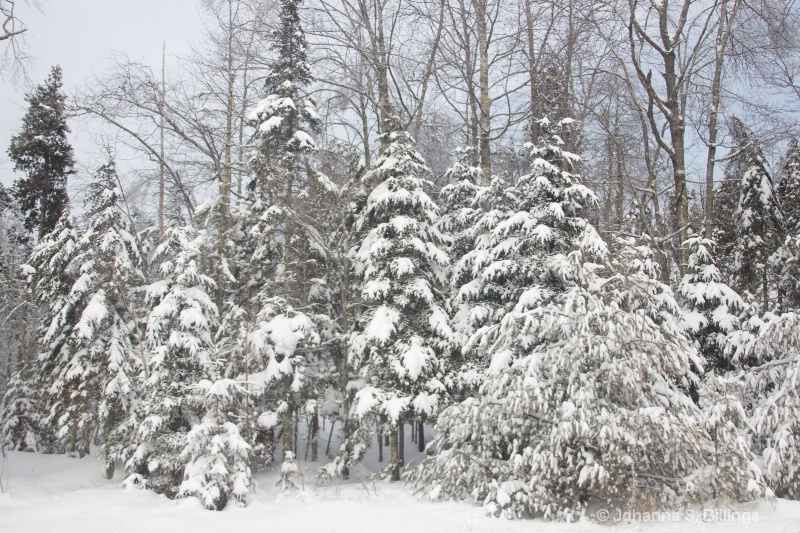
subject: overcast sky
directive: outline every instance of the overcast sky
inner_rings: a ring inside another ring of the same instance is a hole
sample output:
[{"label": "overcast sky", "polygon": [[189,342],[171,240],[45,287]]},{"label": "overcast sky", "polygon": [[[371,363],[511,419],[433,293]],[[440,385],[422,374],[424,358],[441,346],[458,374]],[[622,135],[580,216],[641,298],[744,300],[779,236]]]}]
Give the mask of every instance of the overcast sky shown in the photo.
[{"label": "overcast sky", "polygon": [[[107,67],[113,52],[125,52],[132,58],[160,69],[162,44],[166,42],[168,56],[188,53],[190,41],[198,42],[202,36],[201,23],[194,0],[45,0],[39,13],[19,2],[19,16],[27,26],[27,52],[35,59],[29,70],[33,83],[42,83],[53,65],[60,64],[64,73],[65,92],[69,95],[94,74],[100,75]],[[19,130],[25,110],[24,94],[31,87],[15,86],[10,80],[0,80],[0,182],[7,186],[13,182],[14,175],[6,154],[12,135]],[[91,148],[78,132],[73,132],[73,142],[79,162],[84,162]]]}]

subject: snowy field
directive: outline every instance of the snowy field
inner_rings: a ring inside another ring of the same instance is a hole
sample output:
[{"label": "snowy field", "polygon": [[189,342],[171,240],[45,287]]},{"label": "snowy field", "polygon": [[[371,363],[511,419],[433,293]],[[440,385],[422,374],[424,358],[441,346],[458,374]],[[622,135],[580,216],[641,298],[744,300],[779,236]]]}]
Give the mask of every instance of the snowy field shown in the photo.
[{"label": "snowy field", "polygon": [[308,465],[306,491],[300,494],[282,495],[274,485],[277,474],[268,472],[257,477],[258,486],[246,508],[230,505],[222,512],[205,511],[195,498],[172,501],[148,491],[122,488],[120,473],[113,481],[103,478],[101,462],[93,460],[10,452],[4,460],[3,493],[0,497],[0,533],[67,532],[96,533],[131,532],[238,532],[390,533],[395,532],[588,532],[631,531],[696,533],[703,532],[739,532],[800,533],[800,503],[784,501],[739,508],[739,515],[751,520],[730,520],[711,523],[685,518],[676,522],[650,523],[615,523],[613,513],[605,525],[586,520],[575,524],[550,523],[539,521],[514,521],[485,517],[481,509],[464,503],[421,503],[403,483],[373,482],[366,480],[363,469],[348,482],[321,486],[310,478],[317,465]]}]

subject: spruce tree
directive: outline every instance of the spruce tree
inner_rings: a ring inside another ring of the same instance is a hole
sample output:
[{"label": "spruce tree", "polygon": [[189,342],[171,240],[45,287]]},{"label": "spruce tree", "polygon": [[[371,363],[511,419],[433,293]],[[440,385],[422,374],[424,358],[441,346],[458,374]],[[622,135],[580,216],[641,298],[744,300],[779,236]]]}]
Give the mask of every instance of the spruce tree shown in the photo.
[{"label": "spruce tree", "polygon": [[688,309],[684,313],[682,318],[685,328],[698,340],[702,353],[713,369],[724,372],[733,369],[732,362],[726,353],[726,336],[736,330],[739,325],[739,316],[745,306],[740,296],[723,281],[722,276],[714,261],[714,246],[713,241],[694,235],[687,243],[690,253],[687,271],[679,288],[680,294],[685,298]]},{"label": "spruce tree", "polygon": [[61,387],[59,381],[71,357],[71,346],[68,341],[70,333],[76,325],[79,317],[75,302],[69,296],[77,276],[74,270],[75,249],[78,237],[73,218],[68,211],[62,215],[52,232],[45,235],[34,248],[26,264],[22,266],[30,291],[42,310],[41,323],[37,334],[38,360],[35,372],[30,372],[31,388],[39,395],[37,404],[42,410],[41,415],[43,432],[40,439],[44,443],[43,447],[46,451],[61,453],[65,451],[74,452],[76,448],[77,427],[65,427],[67,435],[57,433],[58,422],[62,407],[72,402],[68,389]]},{"label": "spruce tree", "polygon": [[196,495],[208,510],[222,510],[230,499],[234,499],[238,504],[243,505],[252,483],[250,467],[248,463],[251,446],[243,439],[238,426],[230,417],[230,410],[235,409],[245,391],[240,384],[233,380],[225,378],[214,381],[202,380],[194,387],[205,396],[205,415],[199,423],[195,423],[186,436],[186,444],[181,453],[181,458],[188,461],[185,467],[184,479],[180,486],[180,496]]},{"label": "spruce tree", "polygon": [[96,405],[93,412],[104,447],[107,477],[112,477],[115,460],[127,460],[131,451],[136,423],[134,416],[134,407],[138,401],[137,392],[137,377],[141,371],[143,360],[138,342],[140,302],[137,293],[145,280],[141,248],[124,207],[114,160],[109,158],[95,173],[89,186],[87,205],[88,228],[76,243],[74,263],[79,266],[80,275],[69,295],[84,302],[80,319],[70,339],[76,351],[67,373],[75,373],[79,367],[85,372],[92,368],[93,379],[81,384]]},{"label": "spruce tree", "polygon": [[361,284],[364,309],[359,318],[359,327],[351,342],[352,353],[366,386],[357,393],[354,408],[359,415],[378,414],[386,416],[390,425],[391,445],[390,475],[394,481],[400,477],[398,426],[410,418],[435,416],[446,393],[443,383],[453,336],[445,309],[445,296],[442,289],[448,258],[441,248],[443,239],[436,226],[438,207],[424,190],[432,185],[423,177],[428,171],[410,135],[400,128],[398,118],[389,119],[384,141],[386,146],[374,169],[364,176],[364,183],[376,183],[356,224],[362,237],[355,250],[356,268]]},{"label": "spruce tree", "polygon": [[795,311],[800,310],[800,248],[797,243],[800,236],[800,146],[797,139],[792,139],[786,155],[784,159],[777,190],[784,217],[785,238],[777,252],[772,257],[772,265],[778,277],[777,281],[779,293],[780,311],[791,310]]},{"label": "spruce tree", "polygon": [[35,382],[32,376],[31,365],[24,365],[11,377],[0,408],[0,450],[14,450],[38,452],[48,451],[46,444],[47,440],[42,438],[46,432],[46,428],[42,427],[42,395],[32,386]]},{"label": "spruce tree", "polygon": [[[99,432],[105,449],[107,473],[111,477],[115,459],[126,458],[125,450],[129,448],[134,425],[127,420],[136,401],[134,380],[139,368],[134,338],[136,327],[135,290],[144,280],[138,241],[131,231],[129,222],[120,205],[121,195],[113,161],[109,161],[97,171],[90,184],[87,205],[88,228],[77,240],[58,243],[61,238],[70,238],[67,230],[52,234],[57,247],[70,247],[63,251],[63,271],[53,272],[53,257],[49,258],[45,273],[51,276],[58,276],[59,280],[41,280],[57,286],[49,289],[44,285],[38,288],[48,297],[53,297],[60,307],[57,314],[50,318],[50,326],[42,344],[43,350],[54,344],[59,346],[56,358],[44,357],[42,361],[51,381],[48,388],[50,400],[48,419],[57,435],[69,435],[69,450],[77,447],[82,456],[87,453],[92,438]],[[44,257],[34,253],[34,265],[49,257],[50,252]],[[41,242],[46,247],[50,247],[49,236]]]},{"label": "spruce tree", "polygon": [[740,294],[750,294],[754,303],[759,302],[764,311],[768,310],[773,297],[771,293],[772,275],[770,268],[770,257],[783,241],[783,215],[781,211],[770,174],[759,142],[737,117],[732,120],[732,130],[740,155],[732,160],[726,172],[741,180],[739,197],[733,221],[736,233],[736,239],[732,246],[732,263],[734,287]]},{"label": "spruce tree", "polygon": [[307,93],[312,78],[306,55],[306,42],[298,11],[301,0],[281,0],[280,25],[273,33],[273,50],[278,53],[265,82],[266,96],[249,115],[250,122],[256,129],[255,137],[256,145],[251,162],[254,177],[250,191],[270,212],[266,215],[273,219],[273,226],[282,233],[283,268],[279,272],[284,296],[292,305],[303,300],[305,296],[297,290],[299,273],[308,238],[304,226],[308,222],[299,220],[298,213],[304,213],[304,202],[309,196],[312,178],[308,170],[308,157],[316,151],[316,145],[311,135],[318,130],[320,123],[313,101]]},{"label": "spruce tree", "polygon": [[25,97],[29,107],[23,119],[22,131],[12,138],[8,153],[16,171],[26,173],[25,177],[15,181],[13,194],[26,218],[25,223],[27,230],[38,230],[38,239],[42,238],[53,229],[67,206],[67,179],[74,171],[73,150],[67,139],[68,128],[65,115],[66,96],[62,93],[62,72],[60,66],[54,66],[45,82]]},{"label": "spruce tree", "polygon": [[[309,86],[313,80],[306,52],[307,45],[299,14],[301,0],[281,0],[279,23],[272,36],[272,48],[277,57],[270,65],[264,88],[267,95],[248,116],[256,130],[254,138],[256,144],[251,163],[254,178],[250,188],[253,203],[248,211],[257,217],[258,240],[249,246],[257,256],[278,260],[277,264],[272,262],[257,276],[274,287],[258,300],[260,306],[270,303],[269,297],[279,296],[289,311],[310,305],[316,285],[314,281],[323,277],[325,270],[324,258],[319,254],[320,223],[325,219],[318,217],[319,195],[324,191],[324,178],[311,168],[310,156],[318,150],[312,135],[319,130],[320,120],[309,92]],[[303,391],[291,390],[283,399],[288,402],[283,412],[283,455],[292,450],[292,418],[315,386]],[[253,323],[261,321],[253,315]]]},{"label": "spruce tree", "polygon": [[785,217],[785,228],[788,234],[792,235],[796,235],[800,229],[800,144],[797,138],[793,138],[784,158],[777,190],[778,197]]},{"label": "spruce tree", "polygon": [[447,239],[446,247],[451,263],[448,275],[449,293],[445,303],[456,335],[450,375],[446,381],[451,393],[459,395],[472,390],[480,379],[480,374],[474,361],[463,353],[463,349],[475,329],[476,317],[471,315],[474,311],[477,298],[463,295],[460,289],[474,280],[473,264],[484,249],[485,235],[492,223],[501,220],[505,214],[499,210],[498,191],[502,190],[502,182],[495,179],[490,187],[481,187],[481,169],[469,165],[469,152],[465,150],[459,153],[460,157],[444,174],[448,184],[440,191],[441,217],[436,225]]},{"label": "spruce tree", "polygon": [[458,307],[455,317],[455,329],[469,338],[464,348],[465,356],[471,367],[485,371],[493,358],[488,336],[509,312],[542,305],[569,286],[570,282],[553,270],[552,259],[576,248],[579,239],[588,239],[595,230],[581,215],[583,207],[595,200],[593,193],[582,184],[576,172],[581,159],[563,148],[562,134],[571,127],[570,119],[554,125],[545,119],[538,122],[541,141],[537,146],[530,146],[531,171],[512,186],[494,178],[490,187],[482,191],[478,202],[484,209],[468,232],[475,245],[455,266],[453,280],[457,293],[453,307]]},{"label": "spruce tree", "polygon": [[[218,320],[218,311],[211,297],[215,288],[214,280],[203,273],[202,264],[209,251],[209,241],[206,233],[174,225],[165,231],[164,239],[155,252],[154,259],[160,263],[159,272],[161,279],[147,286],[146,300],[150,309],[144,340],[148,355],[141,401],[138,408],[140,422],[136,432],[137,446],[127,464],[131,483],[143,482],[155,491],[174,497],[180,494],[186,472],[185,467],[192,459],[192,453],[183,454],[189,444],[187,437],[192,428],[206,417],[207,389],[200,384],[207,380],[215,383],[219,378],[219,362],[215,356],[217,352],[213,336]],[[214,505],[223,505],[221,500]]]},{"label": "spruce tree", "polygon": [[472,498],[490,513],[511,518],[538,516],[550,519],[576,520],[592,502],[636,505],[646,501],[664,509],[704,500],[706,494],[695,487],[716,483],[720,499],[746,499],[762,494],[760,485],[753,483],[747,453],[738,454],[725,475],[727,481],[711,479],[715,445],[702,423],[703,416],[686,392],[689,382],[698,382],[691,368],[703,366],[692,342],[684,333],[679,320],[680,310],[669,287],[657,281],[652,251],[633,242],[622,242],[619,260],[613,262],[596,236],[580,240],[575,251],[553,258],[551,265],[571,283],[541,305],[519,308],[505,316],[494,334],[494,358],[479,394],[441,413],[435,445],[440,452],[416,472],[417,487],[430,498]]},{"label": "spruce tree", "polygon": [[800,360],[797,356],[800,345],[800,315],[795,312],[787,312],[781,315],[766,313],[753,335],[739,335],[732,354],[740,358],[758,362],[752,369],[747,377],[748,386],[746,393],[748,398],[753,398],[750,422],[755,431],[754,450],[763,460],[765,478],[777,496],[794,499],[800,498],[800,398],[797,392],[797,384],[800,379]]}]

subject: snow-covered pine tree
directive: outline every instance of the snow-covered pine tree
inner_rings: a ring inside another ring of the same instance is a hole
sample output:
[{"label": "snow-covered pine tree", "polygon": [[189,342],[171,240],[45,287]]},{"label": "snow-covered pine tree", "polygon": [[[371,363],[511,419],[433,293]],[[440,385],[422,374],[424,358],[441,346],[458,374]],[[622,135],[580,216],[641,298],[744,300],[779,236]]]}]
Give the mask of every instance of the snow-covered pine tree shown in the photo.
[{"label": "snow-covered pine tree", "polygon": [[255,177],[252,187],[257,196],[263,199],[271,209],[273,217],[279,218],[277,226],[282,233],[283,270],[279,272],[285,296],[290,302],[301,299],[295,288],[299,269],[298,265],[302,241],[308,237],[302,233],[304,221],[298,220],[297,213],[303,213],[302,202],[308,195],[311,178],[308,171],[308,156],[316,151],[316,145],[311,135],[320,128],[320,120],[307,88],[313,79],[306,55],[306,42],[298,11],[302,0],[281,0],[280,25],[273,33],[273,48],[277,55],[265,82],[266,96],[248,116],[255,129],[256,148],[251,159],[251,166]]},{"label": "snow-covered pine tree", "polygon": [[784,216],[785,239],[776,253],[772,256],[772,265],[778,277],[777,281],[779,296],[780,311],[789,310],[796,311],[800,310],[800,250],[797,245],[797,239],[800,234],[800,144],[797,139],[793,138],[784,159],[777,189],[777,193]]},{"label": "snow-covered pine tree", "polygon": [[[652,277],[656,270],[650,249],[626,243],[618,263],[608,265],[603,243],[596,236],[581,242],[577,250],[552,258],[553,269],[573,284],[538,307],[519,307],[505,317],[492,337],[497,346],[491,370],[479,395],[441,413],[436,445],[440,454],[422,466],[417,476],[417,486],[431,498],[468,497],[484,504],[486,511],[511,517],[540,516],[551,519],[574,520],[592,503],[638,506],[644,502],[662,508],[705,497],[680,481],[693,474],[705,480],[713,446],[701,423],[702,415],[686,392],[688,380],[696,380],[690,366],[702,364],[694,347],[679,323],[680,310],[669,288]],[[743,468],[731,474],[747,488],[749,472]],[[606,262],[606,266],[589,262],[592,257]]]},{"label": "snow-covered pine tree", "polygon": [[201,423],[206,414],[206,392],[198,385],[205,380],[216,382],[218,373],[213,335],[218,319],[217,307],[211,299],[215,286],[214,281],[203,273],[203,263],[208,251],[207,233],[173,225],[166,230],[162,242],[155,251],[154,260],[160,262],[160,279],[147,287],[146,300],[150,308],[145,335],[145,341],[149,356],[144,372],[145,378],[139,410],[141,421],[137,431],[137,448],[126,464],[132,474],[128,481],[133,484],[145,484],[157,492],[173,497],[179,494],[188,460],[182,453],[187,446],[187,435],[195,424]]},{"label": "snow-covered pine tree", "polygon": [[38,229],[38,236],[40,240],[54,228],[68,204],[67,189],[67,177],[74,173],[74,160],[72,148],[67,139],[68,127],[66,123],[66,97],[62,90],[62,69],[58,66],[54,66],[45,83],[36,87],[34,91],[26,96],[29,107],[23,119],[23,130],[12,138],[8,153],[16,171],[26,172],[26,177],[18,180],[14,183],[13,195],[20,205],[21,210],[26,216],[25,225],[28,230]]},{"label": "snow-covered pine tree", "polygon": [[[312,318],[301,312],[296,311],[281,298],[262,294],[256,327],[248,336],[248,349],[256,360],[259,371],[249,375],[248,381],[255,388],[253,393],[261,409],[257,422],[261,430],[273,431],[281,421],[285,432],[293,429],[292,419],[293,409],[303,406],[300,400],[310,401],[313,409],[316,399],[305,394],[309,386],[306,371],[308,348],[318,344],[320,339]],[[292,447],[292,434],[284,435],[283,460],[296,457]],[[294,480],[288,478],[296,474],[296,469],[287,467],[282,470],[282,479],[284,488],[295,485]]]},{"label": "snow-covered pine tree", "polygon": [[9,382],[0,407],[0,450],[13,450],[39,452],[48,451],[43,445],[42,438],[44,431],[41,425],[42,419],[41,394],[31,386],[35,381],[31,375],[31,365],[24,365],[13,375]]},{"label": "snow-covered pine tree", "polygon": [[335,197],[335,207],[325,218],[332,230],[327,233],[328,264],[335,265],[326,272],[325,283],[329,315],[332,319],[328,330],[320,329],[321,341],[327,344],[329,378],[317,381],[317,385],[322,393],[319,406],[321,412],[326,414],[331,424],[331,432],[336,426],[341,440],[333,461],[325,466],[320,472],[323,477],[349,477],[350,468],[361,461],[372,437],[372,428],[351,408],[357,392],[363,384],[360,379],[350,353],[352,334],[358,326],[358,306],[361,300],[361,281],[355,272],[354,266],[356,262],[354,245],[363,236],[357,227],[359,213],[363,211],[369,192],[363,178],[366,171],[364,156],[353,146],[335,142],[323,153],[322,169],[341,185]]},{"label": "snow-covered pine tree", "polygon": [[59,398],[52,395],[53,386],[58,376],[62,375],[65,367],[71,356],[67,339],[77,321],[78,316],[74,308],[74,303],[68,297],[76,277],[74,270],[69,266],[73,264],[75,244],[78,239],[73,218],[69,212],[65,212],[58,221],[52,232],[48,233],[37,243],[22,270],[34,299],[41,309],[41,324],[37,335],[38,355],[30,374],[30,387],[38,396],[36,404],[42,410],[40,415],[30,415],[41,418],[41,429],[39,449],[49,452],[61,453],[65,451],[74,452],[76,448],[75,438],[64,439],[57,436],[55,419],[59,416],[52,408],[56,402],[68,402],[70,398]]},{"label": "snow-covered pine tree", "polygon": [[739,199],[734,216],[734,226],[736,230],[736,239],[733,245],[733,286],[741,294],[749,293],[765,312],[776,298],[772,293],[772,272],[770,272],[770,257],[783,242],[783,217],[774,188],[771,175],[767,168],[760,143],[738,118],[734,117],[731,120],[734,138],[741,153],[741,161],[732,160],[732,164],[736,162],[735,170],[742,173],[734,175],[741,179]]},{"label": "snow-covered pine tree", "polygon": [[222,510],[232,497],[238,504],[243,505],[252,483],[249,461],[250,445],[243,438],[236,423],[231,420],[230,411],[237,408],[242,396],[248,393],[239,382],[224,378],[213,381],[203,379],[193,387],[205,397],[205,415],[199,423],[195,423],[186,436],[186,445],[181,454],[182,459],[186,460],[184,479],[180,487],[180,496],[194,495],[198,497],[208,510]]},{"label": "snow-covered pine tree", "polygon": [[[307,88],[313,80],[306,52],[307,45],[298,10],[303,0],[280,0],[280,23],[273,33],[273,49],[276,54],[265,83],[266,96],[248,116],[255,129],[256,148],[250,162],[254,177],[251,190],[266,209],[262,218],[269,219],[271,246],[280,242],[281,264],[273,273],[277,291],[269,296],[280,295],[291,307],[304,307],[309,304],[310,291],[314,284],[311,280],[321,277],[316,236],[320,231],[309,208],[314,202],[320,183],[318,174],[312,170],[308,158],[317,150],[312,134],[319,129],[320,120]],[[297,397],[284,414],[283,453],[292,450],[292,417],[301,401]]]},{"label": "snow-covered pine tree", "polygon": [[440,192],[441,216],[438,221],[437,226],[442,234],[447,237],[446,249],[451,262],[451,268],[454,272],[447,277],[451,279],[452,293],[448,299],[448,309],[452,314],[460,306],[455,302],[460,284],[472,281],[472,271],[463,272],[464,268],[458,269],[462,259],[476,248],[476,226],[486,210],[490,210],[481,185],[481,169],[469,165],[469,150],[460,150],[457,154],[459,158],[445,173],[446,184]]},{"label": "snow-covered pine tree", "polygon": [[391,478],[396,481],[401,476],[397,428],[409,416],[434,417],[446,392],[442,382],[454,336],[444,307],[445,299],[442,289],[448,258],[441,248],[444,239],[436,227],[439,209],[424,190],[431,184],[423,177],[428,171],[410,135],[402,129],[398,119],[392,118],[385,123],[385,150],[376,163],[376,167],[365,175],[364,182],[375,184],[358,219],[357,227],[363,237],[355,247],[356,272],[361,281],[364,309],[359,318],[359,326],[351,342],[351,355],[364,380],[364,388],[357,393],[354,408],[361,417],[376,413],[387,416],[391,432]]},{"label": "snow-covered pine tree", "polygon": [[800,379],[800,316],[796,312],[787,312],[781,315],[766,312],[755,334],[738,336],[734,355],[759,362],[747,375],[748,383],[747,395],[755,406],[750,423],[755,429],[757,439],[752,448],[763,457],[765,479],[777,496],[795,499],[800,498],[800,398],[797,385]]},{"label": "snow-covered pine tree", "polygon": [[447,250],[453,264],[455,264],[474,247],[474,240],[470,232],[483,212],[480,202],[481,183],[481,171],[479,167],[469,166],[469,160],[470,154],[468,150],[461,150],[457,152],[459,158],[445,173],[444,179],[447,183],[440,192],[440,201],[442,214],[438,221],[438,227],[442,233],[448,237]]},{"label": "snow-covered pine tree", "polygon": [[440,192],[442,214],[437,225],[447,239],[447,250],[451,263],[448,275],[449,293],[446,303],[455,336],[454,348],[452,352],[450,370],[445,382],[453,398],[461,398],[474,392],[482,379],[482,371],[485,367],[475,353],[465,353],[464,346],[486,316],[485,302],[482,294],[462,293],[461,288],[467,286],[475,279],[476,273],[473,267],[487,254],[488,241],[487,236],[491,229],[511,213],[508,204],[504,203],[506,184],[495,176],[488,187],[480,186],[482,175],[480,168],[469,165],[470,153],[468,149],[458,152],[459,158],[445,173],[448,184]]},{"label": "snow-covered pine tree", "polygon": [[564,281],[551,272],[550,258],[575,248],[580,237],[591,228],[580,214],[582,207],[595,200],[593,194],[581,184],[578,176],[573,173],[580,164],[580,158],[562,149],[561,133],[571,127],[571,119],[554,125],[545,119],[538,121],[541,142],[538,146],[526,145],[530,148],[531,171],[510,187],[494,177],[490,187],[481,190],[477,202],[483,208],[474,224],[467,231],[474,244],[455,266],[452,280],[457,292],[454,303],[456,331],[470,339],[464,346],[466,365],[474,370],[465,373],[478,385],[492,357],[485,333],[497,327],[507,313],[520,306],[539,306],[564,289]]},{"label": "snow-covered pine tree", "polygon": [[737,230],[735,226],[734,216],[736,212],[741,189],[741,179],[733,175],[732,169],[726,169],[722,182],[716,191],[714,197],[716,218],[713,233],[713,241],[715,242],[716,258],[724,279],[733,283],[733,266],[734,248],[737,242]]},{"label": "snow-covered pine tree", "polygon": [[98,169],[89,185],[87,204],[88,227],[75,244],[69,267],[78,275],[67,296],[78,319],[68,338],[71,357],[51,388],[51,393],[60,398],[71,398],[66,403],[56,401],[52,409],[60,414],[58,418],[59,431],[66,434],[73,426],[80,429],[83,438],[82,453],[88,452],[89,439],[99,430],[105,450],[107,476],[112,477],[115,459],[126,460],[132,445],[132,437],[136,424],[131,418],[136,400],[136,377],[142,368],[137,336],[139,309],[135,290],[143,284],[142,259],[138,241],[122,208],[122,198],[114,161],[110,159]]},{"label": "snow-covered pine tree", "polygon": [[261,427],[258,422],[261,409],[258,391],[250,381],[250,376],[263,369],[262,358],[249,347],[249,336],[257,327],[261,293],[275,295],[277,271],[281,263],[279,236],[273,214],[263,201],[251,194],[248,201],[231,208],[230,225],[227,233],[226,260],[226,274],[229,281],[215,341],[219,350],[227,354],[224,367],[219,370],[222,377],[241,381],[244,391],[241,396],[241,402],[236,408],[242,438],[250,444],[249,463],[252,471],[256,471],[272,463],[274,448],[274,431],[270,428]]},{"label": "snow-covered pine tree", "polygon": [[787,233],[792,234],[797,234],[800,229],[800,143],[797,138],[793,138],[784,158],[779,181],[777,188],[777,193],[783,212],[785,218],[784,222]]},{"label": "snow-covered pine tree", "polygon": [[714,242],[693,234],[687,243],[690,253],[687,271],[679,287],[679,292],[685,300],[687,308],[682,317],[685,329],[690,332],[699,343],[701,352],[712,368],[723,372],[733,370],[732,361],[725,353],[727,335],[739,326],[739,315],[745,306],[740,296],[722,280],[722,276],[714,261]]},{"label": "snow-covered pine tree", "polygon": [[[750,445],[751,438],[748,417],[743,404],[746,400],[745,383],[740,372],[741,362],[732,357],[728,344],[740,325],[739,316],[746,305],[737,293],[722,281],[722,276],[714,261],[714,242],[693,234],[687,243],[690,253],[686,273],[678,290],[686,303],[681,318],[684,329],[698,341],[701,352],[707,362],[701,384],[689,387],[702,410],[704,427],[713,443],[713,462],[692,477],[693,491],[699,496],[704,495],[715,500],[742,501],[757,492],[766,494],[760,470],[754,463]],[[747,471],[751,472],[751,477],[741,476]]]}]

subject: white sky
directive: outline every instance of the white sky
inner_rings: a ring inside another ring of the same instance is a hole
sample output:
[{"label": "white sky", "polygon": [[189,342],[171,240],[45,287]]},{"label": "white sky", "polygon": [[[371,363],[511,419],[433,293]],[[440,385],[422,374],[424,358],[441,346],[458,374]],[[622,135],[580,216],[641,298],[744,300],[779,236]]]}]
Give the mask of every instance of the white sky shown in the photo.
[{"label": "white sky", "polygon": [[[202,36],[201,23],[194,0],[45,0],[40,13],[18,1],[18,14],[28,28],[26,50],[35,59],[29,70],[32,83],[40,83],[44,81],[52,65],[60,64],[64,74],[64,90],[69,95],[94,74],[100,74],[107,68],[112,52],[124,52],[131,58],[160,69],[162,44],[166,41],[168,65],[171,55],[180,55],[189,52],[189,41],[199,41]],[[0,80],[0,182],[7,186],[14,180],[13,167],[6,155],[11,136],[20,128],[26,105],[23,94],[31,87],[14,86],[10,80]],[[71,124],[73,131],[71,138],[79,163],[84,162],[91,147],[81,140],[76,124]]]}]

